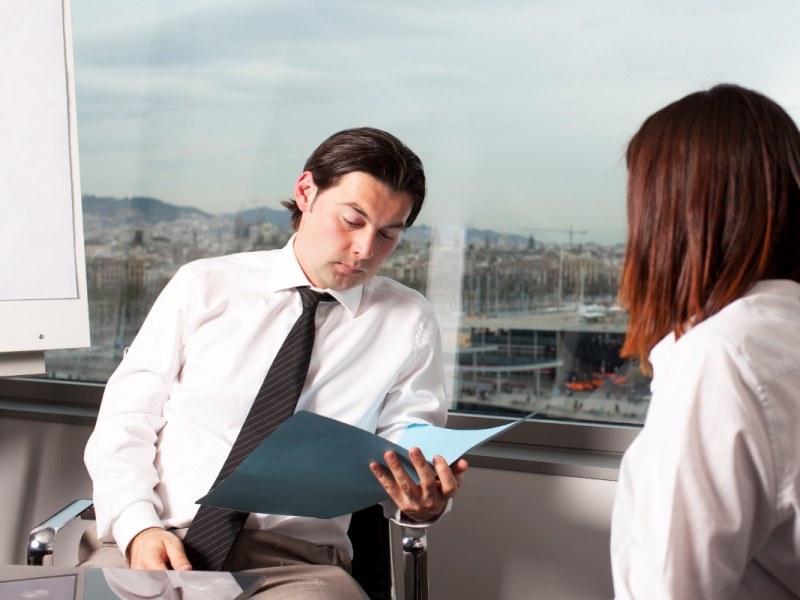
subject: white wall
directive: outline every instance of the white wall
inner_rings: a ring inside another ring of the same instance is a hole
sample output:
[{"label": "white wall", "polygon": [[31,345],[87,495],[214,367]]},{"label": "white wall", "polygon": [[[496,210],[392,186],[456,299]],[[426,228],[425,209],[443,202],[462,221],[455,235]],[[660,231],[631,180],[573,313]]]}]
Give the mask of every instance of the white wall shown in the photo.
[{"label": "white wall", "polygon": [[[82,462],[83,450],[91,430],[89,426],[82,426],[4,418],[0,418],[0,471],[3,480],[0,489],[0,513],[5,523],[0,529],[0,564],[26,564],[25,550],[29,532],[36,525],[78,497],[89,497],[91,493],[90,481]],[[64,530],[64,538],[59,537],[57,549],[57,565],[72,565],[75,560],[80,522]]]},{"label": "white wall", "polygon": [[[474,468],[469,471],[465,483],[456,500],[453,511],[429,531],[429,581],[432,600],[585,600],[612,598],[608,550],[610,515],[616,483],[607,481]],[[0,418],[0,470],[5,484],[0,489],[0,513],[10,526],[0,527],[0,564],[24,564],[28,530],[75,498],[89,496],[92,489],[81,458],[91,427]],[[76,522],[66,530],[57,547],[56,565],[73,565],[82,522]]]},{"label": "white wall", "polygon": [[455,499],[453,511],[429,531],[430,596],[434,600],[576,600],[607,599],[613,597],[608,549],[611,511],[616,482],[608,481],[472,468],[467,474],[464,486]]}]

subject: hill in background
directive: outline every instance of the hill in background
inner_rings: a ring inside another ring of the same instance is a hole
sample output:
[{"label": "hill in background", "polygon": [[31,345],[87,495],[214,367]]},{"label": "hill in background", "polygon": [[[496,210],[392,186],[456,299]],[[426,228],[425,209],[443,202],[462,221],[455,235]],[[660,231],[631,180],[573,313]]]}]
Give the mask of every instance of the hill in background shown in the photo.
[{"label": "hill in background", "polygon": [[139,222],[150,222],[171,221],[184,216],[194,215],[204,217],[211,217],[211,215],[193,207],[183,207],[170,204],[154,198],[145,197],[119,198],[84,195],[82,200],[83,213],[116,220],[129,219]]},{"label": "hill in background", "polygon": [[[212,219],[215,215],[190,207],[174,205],[155,198],[145,197],[118,198],[104,196],[84,195],[82,198],[84,214],[107,218],[117,221],[128,220],[137,223],[151,223],[175,220],[182,217],[193,216]],[[270,223],[281,229],[291,230],[290,213],[287,209],[274,209],[266,207],[258,207],[221,215],[244,224],[259,223]],[[529,236],[511,235],[485,229],[467,228],[466,239],[468,243],[494,245],[502,239],[521,245],[530,240]],[[430,240],[431,226],[416,223],[403,235],[406,239],[423,241]]]}]

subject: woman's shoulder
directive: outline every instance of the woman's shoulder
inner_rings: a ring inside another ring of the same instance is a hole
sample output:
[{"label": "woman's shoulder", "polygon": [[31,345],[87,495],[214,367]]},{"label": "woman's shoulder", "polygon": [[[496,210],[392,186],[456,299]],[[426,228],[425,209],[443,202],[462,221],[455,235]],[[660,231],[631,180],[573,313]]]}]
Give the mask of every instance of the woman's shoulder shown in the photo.
[{"label": "woman's shoulder", "polygon": [[773,377],[782,372],[800,369],[800,353],[796,352],[800,345],[800,284],[786,280],[766,280],[758,283],[746,294],[686,333],[683,345],[696,345],[720,347],[733,353],[753,370],[760,379]]}]

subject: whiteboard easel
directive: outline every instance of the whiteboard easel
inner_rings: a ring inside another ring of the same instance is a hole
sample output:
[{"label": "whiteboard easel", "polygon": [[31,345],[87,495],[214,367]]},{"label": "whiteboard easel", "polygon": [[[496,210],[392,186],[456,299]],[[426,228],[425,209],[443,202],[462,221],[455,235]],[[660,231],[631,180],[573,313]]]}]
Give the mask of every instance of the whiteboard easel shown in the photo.
[{"label": "whiteboard easel", "polygon": [[12,374],[3,368],[3,358],[12,358],[8,353],[44,352],[49,349],[89,346],[89,329],[75,115],[72,45],[68,0],[33,0],[0,3],[0,376]]}]

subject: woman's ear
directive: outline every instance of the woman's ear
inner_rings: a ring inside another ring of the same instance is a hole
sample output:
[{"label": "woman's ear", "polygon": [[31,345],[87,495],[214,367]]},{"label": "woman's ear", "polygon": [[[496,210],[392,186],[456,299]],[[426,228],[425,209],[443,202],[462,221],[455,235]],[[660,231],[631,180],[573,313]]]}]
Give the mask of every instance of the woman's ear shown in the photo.
[{"label": "woman's ear", "polygon": [[294,199],[299,209],[304,213],[310,211],[317,194],[318,188],[314,182],[313,177],[310,171],[304,171],[297,180],[294,187]]}]

